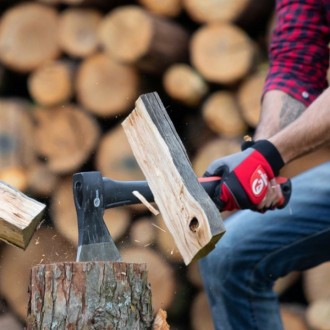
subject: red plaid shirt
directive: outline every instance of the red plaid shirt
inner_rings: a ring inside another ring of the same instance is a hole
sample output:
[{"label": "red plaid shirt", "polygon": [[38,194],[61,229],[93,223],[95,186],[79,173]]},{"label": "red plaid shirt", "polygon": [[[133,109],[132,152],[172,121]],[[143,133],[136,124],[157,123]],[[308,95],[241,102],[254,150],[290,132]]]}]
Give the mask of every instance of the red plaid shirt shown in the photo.
[{"label": "red plaid shirt", "polygon": [[273,32],[269,53],[270,61],[270,67],[266,82],[264,89],[264,93],[269,90],[280,90],[285,92],[303,103],[307,106],[327,87],[327,81],[326,76],[329,63],[329,51],[328,46],[330,39],[330,0],[277,0],[276,7],[277,19],[276,26]]}]

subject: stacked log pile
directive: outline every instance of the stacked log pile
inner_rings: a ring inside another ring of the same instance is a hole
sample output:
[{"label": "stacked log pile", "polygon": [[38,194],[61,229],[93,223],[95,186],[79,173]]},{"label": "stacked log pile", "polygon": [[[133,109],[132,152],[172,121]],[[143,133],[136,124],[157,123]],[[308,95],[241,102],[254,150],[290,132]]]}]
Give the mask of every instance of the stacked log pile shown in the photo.
[{"label": "stacked log pile", "polygon": [[[0,3],[0,179],[48,205],[47,215],[26,251],[22,252],[9,245],[1,244],[0,301],[0,326],[12,322],[12,328],[23,326],[26,319],[28,279],[31,267],[39,263],[74,260],[77,243],[77,226],[71,186],[72,174],[79,171],[99,170],[105,176],[118,180],[139,180],[143,178],[120,124],[134,107],[134,103],[140,94],[157,91],[163,101],[192,161],[196,174],[201,176],[210,162],[216,158],[238,151],[244,135],[253,133],[259,119],[262,87],[267,71],[267,49],[273,14],[274,1],[244,0],[209,1],[183,0],[157,1],[150,0],[124,1],[92,0],[55,0],[17,1]],[[169,324],[177,329],[213,329],[205,295],[196,263],[186,268],[161,217],[152,215],[144,206],[131,206],[106,211],[105,220],[126,262],[146,262],[153,294],[153,309],[162,308],[167,311]],[[289,175],[293,175],[313,164],[330,158],[329,153],[320,152],[304,161],[298,161],[285,171]],[[295,323],[306,324],[301,315],[283,305],[283,315],[288,330],[294,329]],[[322,301],[328,307],[327,296],[316,298],[309,292],[311,306],[308,319],[317,330],[318,317],[313,315],[317,302]],[[278,282],[276,288],[281,295],[301,277],[295,274]]]}]

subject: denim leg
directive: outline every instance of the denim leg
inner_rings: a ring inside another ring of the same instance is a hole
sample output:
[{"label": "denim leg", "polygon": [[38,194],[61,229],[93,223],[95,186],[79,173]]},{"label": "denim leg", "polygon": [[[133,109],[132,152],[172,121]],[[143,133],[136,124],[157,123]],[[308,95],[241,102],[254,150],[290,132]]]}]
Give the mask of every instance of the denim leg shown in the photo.
[{"label": "denim leg", "polygon": [[280,318],[278,298],[272,289],[275,280],[295,270],[304,270],[330,260],[330,161],[296,177],[292,180],[293,192],[289,205],[283,210],[268,211],[264,214],[248,211],[239,212],[225,220],[226,232],[212,252],[200,261],[200,267],[216,330],[262,330],[269,329],[276,330],[283,329]]}]

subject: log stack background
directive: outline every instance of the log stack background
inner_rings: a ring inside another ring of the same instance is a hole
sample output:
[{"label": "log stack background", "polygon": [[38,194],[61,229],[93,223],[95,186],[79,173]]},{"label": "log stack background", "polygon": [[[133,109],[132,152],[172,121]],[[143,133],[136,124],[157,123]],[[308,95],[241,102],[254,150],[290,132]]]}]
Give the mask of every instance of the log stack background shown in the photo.
[{"label": "log stack background", "polygon": [[[139,180],[143,178],[120,124],[134,107],[134,103],[140,94],[154,91],[158,92],[186,148],[197,174],[201,176],[211,160],[239,150],[243,135],[252,134],[259,118],[261,92],[267,69],[267,48],[274,19],[273,15],[274,1],[244,0],[211,1],[203,0],[134,1],[86,0],[41,0],[37,1],[0,1],[0,179],[48,205],[45,221],[40,226],[26,251],[1,243],[0,276],[0,329],[23,329],[25,322],[28,295],[27,286],[31,267],[39,263],[71,261],[75,259],[77,240],[76,216],[72,197],[71,175],[79,171],[100,170],[102,175],[118,180]],[[185,266],[161,218],[153,216],[144,206],[131,206],[106,211],[105,220],[126,262],[146,262],[152,287],[154,309],[161,307],[167,311],[171,329],[212,330],[212,324],[197,264]],[[330,307],[329,266],[327,264],[302,274],[293,274],[275,283],[282,303],[282,314],[286,330],[307,329],[330,329]],[[297,162],[286,172],[291,176],[310,165],[304,160],[302,168]],[[312,161],[328,159],[328,154],[320,152]]]}]

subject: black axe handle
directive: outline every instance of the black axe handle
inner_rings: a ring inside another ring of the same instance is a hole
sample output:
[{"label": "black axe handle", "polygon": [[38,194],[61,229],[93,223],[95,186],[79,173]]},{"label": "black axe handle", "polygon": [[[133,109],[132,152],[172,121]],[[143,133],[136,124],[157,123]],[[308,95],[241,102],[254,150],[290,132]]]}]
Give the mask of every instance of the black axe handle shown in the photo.
[{"label": "black axe handle", "polygon": [[[103,176],[104,192],[104,204],[105,208],[112,208],[120,206],[136,204],[142,203],[133,193],[133,191],[137,191],[149,202],[154,202],[154,197],[148,184],[147,181],[117,181],[104,177]],[[283,195],[283,199],[277,207],[278,208],[284,208],[289,201],[291,194],[291,181],[283,177],[277,177],[276,179],[281,187]],[[198,178],[198,180],[205,190],[208,195],[212,197],[215,189],[221,179],[219,176],[212,177]]]}]

